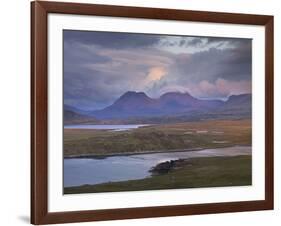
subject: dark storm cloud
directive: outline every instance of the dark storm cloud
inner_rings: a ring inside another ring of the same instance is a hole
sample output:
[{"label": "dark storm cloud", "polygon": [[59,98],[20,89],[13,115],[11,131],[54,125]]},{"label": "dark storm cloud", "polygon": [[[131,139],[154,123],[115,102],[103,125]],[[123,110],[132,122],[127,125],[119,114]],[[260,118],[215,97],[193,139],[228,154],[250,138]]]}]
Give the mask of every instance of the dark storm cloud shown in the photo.
[{"label": "dark storm cloud", "polygon": [[64,30],[64,41],[69,42],[76,42],[85,44],[89,45],[93,44],[101,47],[121,49],[128,48],[134,48],[147,47],[152,46],[158,43],[161,37],[157,35],[143,35],[131,33],[131,34],[127,33],[113,32],[102,32],[86,31]]},{"label": "dark storm cloud", "polygon": [[86,110],[91,110],[105,107],[112,103],[121,95],[128,90],[143,91],[154,98],[168,91],[188,91],[198,97],[225,97],[231,94],[237,94],[251,91],[251,40],[243,39],[208,38],[176,36],[151,35],[122,33],[71,31],[66,30],[64,34],[64,103]]},{"label": "dark storm cloud", "polygon": [[[65,73],[64,82],[64,94],[65,104],[71,105],[80,108],[88,110],[95,109],[103,107],[112,102],[112,98],[117,96],[124,91],[124,87],[118,85],[118,81],[113,82],[115,80],[110,78],[104,79],[104,74],[97,71],[93,71],[89,72],[88,74],[86,70],[79,73]],[[121,75],[116,74],[116,78],[117,77],[121,78]],[[123,85],[127,85],[124,82]]]},{"label": "dark storm cloud", "polygon": [[251,77],[251,45],[245,46],[243,45],[236,48],[231,49],[221,49],[211,48],[210,50],[196,53],[192,54],[191,56],[187,55],[179,55],[177,63],[176,70],[181,72],[181,79],[195,82],[203,80],[207,80],[212,82],[219,78],[239,81],[237,80],[245,79],[249,80]]},{"label": "dark storm cloud", "polygon": [[[71,44],[65,43],[64,51],[66,56],[69,52],[69,56],[64,58],[64,95],[66,104],[73,105],[79,108],[90,109],[102,108],[113,102],[117,97],[121,95],[127,90],[135,90],[138,88],[142,90],[141,84],[145,83],[144,81],[150,70],[152,68],[162,67],[171,64],[170,55],[165,54],[156,50],[151,51],[147,50],[139,49],[135,52],[130,50],[118,50],[110,48],[98,48],[95,46],[89,46],[78,44]],[[138,83],[141,87],[135,87]]]},{"label": "dark storm cloud", "polygon": [[195,46],[199,46],[203,44],[203,42],[201,38],[195,38],[187,40],[186,38],[182,38],[179,42],[179,46],[182,47]]},{"label": "dark storm cloud", "polygon": [[218,37],[206,37],[206,42],[207,40],[206,44],[209,44],[222,42],[226,42],[230,44],[237,45],[235,46],[245,45],[249,45],[247,44],[251,43],[251,39],[232,38],[228,38],[222,37],[224,38]]},{"label": "dark storm cloud", "polygon": [[85,64],[90,63],[98,63],[111,62],[112,60],[111,58],[104,56],[99,55],[96,51],[91,51],[84,45],[79,44],[81,43],[77,43],[67,42],[65,40],[64,45],[64,72],[66,73],[71,72],[72,74],[75,73],[80,73],[81,75],[81,71],[86,74],[90,73],[90,71],[84,71],[86,70],[84,66]]},{"label": "dark storm cloud", "polygon": [[231,38],[211,37],[197,37],[181,36],[181,40],[180,40],[178,45],[182,47],[191,47],[210,48],[219,48],[230,47],[234,48],[237,47],[239,48],[243,46],[247,48],[247,46],[251,44],[251,40],[249,39]]},{"label": "dark storm cloud", "polygon": [[187,43],[189,44],[187,45],[199,46],[197,45],[202,45],[203,43],[202,38],[195,38]]},{"label": "dark storm cloud", "polygon": [[[186,47],[191,47],[189,46],[195,47],[204,45],[204,41],[203,40],[205,39],[195,37],[185,36],[165,36],[167,37],[162,40],[160,39],[161,46],[168,46],[173,47],[171,46]],[[205,42],[206,43],[207,43],[207,39]]]}]

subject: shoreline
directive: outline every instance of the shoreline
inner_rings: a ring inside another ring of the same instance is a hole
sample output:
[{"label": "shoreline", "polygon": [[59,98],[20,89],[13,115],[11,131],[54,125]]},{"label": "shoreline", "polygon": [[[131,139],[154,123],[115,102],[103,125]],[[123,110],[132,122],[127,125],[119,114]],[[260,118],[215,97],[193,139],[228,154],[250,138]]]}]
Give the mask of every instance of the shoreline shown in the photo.
[{"label": "shoreline", "polygon": [[[252,159],[250,155],[238,155],[230,158],[225,156],[215,156],[206,158],[196,157],[189,159],[183,159],[163,162],[165,163],[155,165],[161,170],[155,174],[151,171],[151,176],[140,179],[135,179],[116,181],[112,181],[94,184],[83,184],[81,185],[64,187],[64,194],[74,194],[89,193],[110,192],[133,191],[151,190],[172,189],[190,188],[211,187],[241,186],[250,185],[252,184],[251,168],[252,170],[251,159]],[[160,172],[162,169],[168,172]],[[225,177],[226,173],[229,177]]]},{"label": "shoreline", "polygon": [[179,149],[163,150],[141,151],[143,152],[131,152],[117,153],[104,155],[92,154],[82,154],[76,155],[64,156],[64,159],[83,158],[87,158],[102,159],[109,157],[122,156],[140,155],[145,154],[152,154],[161,153],[178,152],[185,152],[194,151],[198,151],[206,149],[207,148],[192,148],[190,149]]},{"label": "shoreline", "polygon": [[117,153],[104,155],[92,154],[81,154],[75,155],[63,156],[64,159],[74,159],[85,158],[100,159],[104,159],[109,157],[122,156],[140,155],[147,154],[167,153],[178,152],[184,152],[199,151],[207,149],[217,149],[221,148],[238,147],[251,147],[251,145],[236,145],[232,146],[229,146],[213,148],[200,147],[196,148],[184,149],[180,149],[162,150],[156,150],[137,152],[131,152]]}]

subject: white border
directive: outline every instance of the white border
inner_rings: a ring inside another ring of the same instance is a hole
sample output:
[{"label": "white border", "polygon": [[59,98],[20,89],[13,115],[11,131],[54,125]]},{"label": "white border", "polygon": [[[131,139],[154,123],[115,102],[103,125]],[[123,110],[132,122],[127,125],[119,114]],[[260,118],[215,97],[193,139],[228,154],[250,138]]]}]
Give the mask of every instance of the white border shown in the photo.
[{"label": "white border", "polygon": [[[264,26],[218,24],[191,22],[184,22],[138,19],[67,15],[57,14],[48,14],[48,84],[49,98],[48,159],[48,212],[121,208],[189,204],[255,200],[264,200],[265,196],[265,183],[264,179],[265,175],[265,138],[265,127],[264,123],[265,115],[265,82],[264,45]],[[253,108],[253,186],[238,187],[183,189],[172,190],[150,191],[105,193],[70,195],[63,195],[62,191],[63,167],[63,161],[62,146],[63,148],[62,117],[63,93],[62,88],[63,84],[62,73],[63,69],[62,58],[62,29],[129,32],[184,35],[203,36],[232,37],[249,38],[253,38],[253,72],[252,76]]]}]

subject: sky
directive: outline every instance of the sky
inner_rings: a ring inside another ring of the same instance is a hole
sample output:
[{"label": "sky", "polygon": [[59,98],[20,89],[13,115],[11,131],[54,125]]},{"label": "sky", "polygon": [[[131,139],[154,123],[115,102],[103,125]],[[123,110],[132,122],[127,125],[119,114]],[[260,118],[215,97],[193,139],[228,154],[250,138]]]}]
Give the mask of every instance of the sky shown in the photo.
[{"label": "sky", "polygon": [[251,39],[240,39],[232,38],[179,36],[148,34],[90,31],[63,30],[64,58],[64,103],[83,110],[92,110],[101,109],[111,104],[119,97],[127,91],[145,92],[150,98],[157,98],[167,92],[187,92],[195,97],[203,99],[225,99],[229,96],[247,93],[251,93],[252,59],[252,44]]}]

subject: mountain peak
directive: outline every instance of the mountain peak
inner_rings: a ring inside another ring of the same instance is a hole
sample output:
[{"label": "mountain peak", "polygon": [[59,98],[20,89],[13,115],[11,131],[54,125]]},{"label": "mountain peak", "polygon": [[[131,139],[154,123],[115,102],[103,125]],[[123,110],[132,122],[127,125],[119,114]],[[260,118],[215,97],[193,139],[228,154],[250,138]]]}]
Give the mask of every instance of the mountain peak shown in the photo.
[{"label": "mountain peak", "polygon": [[128,96],[135,95],[133,96],[140,95],[147,95],[143,92],[129,91],[126,92],[122,95],[120,96]]},{"label": "mountain peak", "polygon": [[121,96],[114,102],[112,106],[114,106],[118,108],[123,108],[128,110],[130,107],[134,107],[136,109],[141,106],[144,105],[148,104],[154,101],[143,92],[128,91]]},{"label": "mountain peak", "polygon": [[124,99],[139,98],[145,98],[145,99],[149,98],[144,92],[128,91],[127,92],[123,94],[123,95],[118,98],[120,99]]},{"label": "mountain peak", "polygon": [[107,118],[119,118],[142,117],[151,117],[167,115],[182,114],[187,114],[193,111],[209,111],[214,110],[218,108],[223,109],[233,109],[234,105],[238,108],[251,106],[250,102],[251,100],[251,94],[237,95],[229,97],[228,101],[224,102],[219,100],[201,100],[194,97],[187,92],[169,92],[165,93],[158,98],[151,98],[143,92],[127,91],[121,96],[111,105],[101,110],[93,112],[93,115],[100,119]]},{"label": "mountain peak", "polygon": [[173,92],[169,92],[163,93],[160,97],[160,98],[163,97],[174,95],[181,95],[182,93],[175,91]]},{"label": "mountain peak", "polygon": [[228,101],[233,101],[243,99],[251,99],[251,94],[249,93],[244,93],[246,94],[231,95],[228,97]]},{"label": "mountain peak", "polygon": [[247,109],[251,109],[252,101],[252,95],[249,93],[246,94],[232,95],[231,95],[225,103],[223,107],[225,108],[223,109],[235,109],[233,108],[240,109],[240,108]]},{"label": "mountain peak", "polygon": [[189,97],[190,97],[194,98],[187,92],[184,93],[180,92],[168,92],[163,94],[159,97],[162,98],[167,98],[182,97],[186,97],[184,98]]}]

